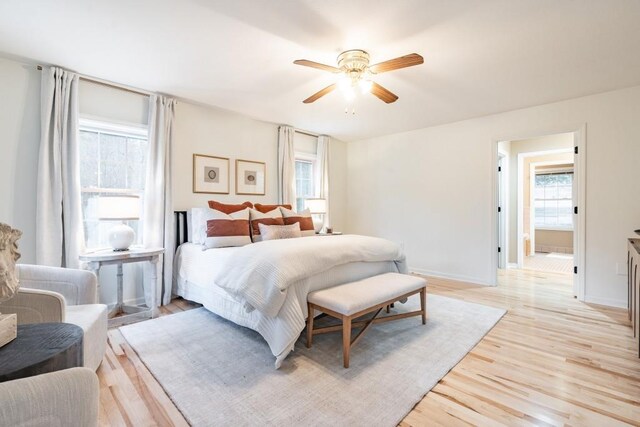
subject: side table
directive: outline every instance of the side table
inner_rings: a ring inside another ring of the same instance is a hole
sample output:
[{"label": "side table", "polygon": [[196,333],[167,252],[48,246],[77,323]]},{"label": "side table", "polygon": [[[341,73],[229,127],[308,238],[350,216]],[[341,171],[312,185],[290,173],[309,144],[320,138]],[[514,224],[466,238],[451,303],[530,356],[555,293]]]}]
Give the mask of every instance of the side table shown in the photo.
[{"label": "side table", "polygon": [[[157,275],[155,266],[159,261],[160,255],[164,253],[164,248],[131,248],[126,251],[114,251],[110,249],[97,251],[80,255],[79,260],[87,264],[87,268],[94,272],[99,280],[101,267],[107,265],[117,265],[117,301],[115,306],[109,313],[109,327],[115,327],[145,319],[153,318],[156,305]],[[152,297],[151,307],[144,307],[125,305],[123,301],[123,263],[150,262],[153,266],[150,281],[153,287],[151,291]]]},{"label": "side table", "polygon": [[83,331],[79,326],[66,323],[41,323],[33,324],[17,325],[17,338],[0,348],[0,382],[12,380],[70,368],[83,366]]}]

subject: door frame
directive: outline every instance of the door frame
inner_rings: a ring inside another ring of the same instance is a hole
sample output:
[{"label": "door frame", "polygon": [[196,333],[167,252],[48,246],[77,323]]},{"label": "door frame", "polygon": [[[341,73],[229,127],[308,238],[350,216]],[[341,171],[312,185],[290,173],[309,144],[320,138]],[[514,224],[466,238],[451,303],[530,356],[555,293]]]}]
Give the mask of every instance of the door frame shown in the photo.
[{"label": "door frame", "polygon": [[508,266],[509,240],[508,232],[509,230],[509,211],[508,207],[509,203],[509,157],[508,153],[498,149],[498,161],[497,166],[499,166],[497,183],[498,185],[497,191],[498,197],[497,204],[500,208],[497,218],[500,220],[498,231],[498,245],[501,249],[498,258],[497,268],[505,270]]},{"label": "door frame", "polygon": [[574,146],[578,152],[574,156],[574,179],[576,183],[576,189],[574,193],[575,205],[579,210],[574,215],[574,265],[578,271],[574,274],[573,286],[574,294],[579,301],[584,301],[586,282],[585,268],[586,264],[586,158],[587,151],[586,130],[586,122],[574,127],[544,130],[529,136],[517,135],[510,137],[493,138],[491,153],[491,173],[492,179],[491,186],[492,200],[490,218],[491,241],[490,245],[491,257],[491,283],[496,287],[498,283],[498,254],[497,250],[499,242],[498,235],[498,221],[497,214],[498,196],[497,192],[498,182],[498,144],[502,141],[509,141],[536,138],[555,134],[572,132],[574,136]]}]

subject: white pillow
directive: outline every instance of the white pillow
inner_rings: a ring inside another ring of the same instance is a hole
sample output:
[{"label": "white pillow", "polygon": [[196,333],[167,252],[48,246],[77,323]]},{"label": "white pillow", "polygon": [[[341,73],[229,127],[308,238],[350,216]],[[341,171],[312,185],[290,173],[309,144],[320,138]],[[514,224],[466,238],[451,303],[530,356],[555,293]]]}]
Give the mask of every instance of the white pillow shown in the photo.
[{"label": "white pillow", "polygon": [[209,209],[205,217],[206,229],[205,231],[206,235],[203,250],[212,248],[227,247],[243,246],[251,243],[249,228],[249,208],[229,214],[217,210]]},{"label": "white pillow", "polygon": [[255,209],[250,209],[250,215],[251,237],[253,242],[258,242],[262,240],[260,228],[258,226],[259,224],[268,225],[285,225],[283,219],[282,214],[279,208],[276,208],[266,213],[263,213]]},{"label": "white pillow", "polygon": [[208,212],[212,209],[208,208],[191,208],[189,211],[188,217],[190,216],[190,222],[188,230],[189,236],[189,241],[195,244],[204,244],[206,237],[206,232],[207,228],[206,219]]},{"label": "white pillow", "polygon": [[280,239],[284,239],[302,237],[299,223],[295,223],[290,225],[267,225],[259,223],[260,234],[263,241]]}]

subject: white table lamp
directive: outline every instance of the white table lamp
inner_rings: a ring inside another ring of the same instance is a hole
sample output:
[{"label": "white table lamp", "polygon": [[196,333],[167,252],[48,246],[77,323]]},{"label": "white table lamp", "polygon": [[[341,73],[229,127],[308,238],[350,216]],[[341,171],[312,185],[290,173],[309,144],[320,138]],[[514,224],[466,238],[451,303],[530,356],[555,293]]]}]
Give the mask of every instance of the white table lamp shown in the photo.
[{"label": "white table lamp", "polygon": [[[116,220],[123,221],[140,219],[140,200],[138,196],[102,196],[97,199],[98,220]],[[135,231],[123,222],[114,226],[109,230],[108,235],[109,243],[114,251],[124,251],[128,250],[135,240]]]},{"label": "white table lamp", "polygon": [[[318,215],[323,218],[326,213],[327,209],[327,204],[326,199],[322,198],[308,198],[304,200],[304,205],[305,209],[309,209],[310,213],[314,215]],[[318,233],[320,232],[324,224],[324,220],[317,219],[317,216],[313,220],[315,232]]]}]

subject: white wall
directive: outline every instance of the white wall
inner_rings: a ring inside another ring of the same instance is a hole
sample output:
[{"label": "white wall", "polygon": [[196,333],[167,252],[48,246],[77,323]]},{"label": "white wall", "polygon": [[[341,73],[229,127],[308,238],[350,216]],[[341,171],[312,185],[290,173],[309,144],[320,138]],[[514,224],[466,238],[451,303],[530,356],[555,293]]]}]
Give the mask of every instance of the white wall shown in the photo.
[{"label": "white wall", "polygon": [[8,224],[23,231],[23,236],[18,243],[22,256],[20,263],[34,263],[36,243],[35,226],[38,149],[40,133],[40,73],[35,66],[0,58],[0,132],[0,145],[3,153],[0,157],[0,221]]},{"label": "white wall", "polygon": [[[195,206],[206,206],[206,201],[213,198],[225,202],[250,200],[254,202],[273,203],[277,202],[276,181],[277,125],[259,121],[234,113],[219,109],[197,105],[180,100],[176,108],[176,124],[174,155],[174,209],[180,210]],[[19,243],[22,256],[20,262],[35,263],[36,237],[35,233],[36,185],[40,128],[40,84],[41,74],[34,63],[25,63],[0,57],[0,145],[2,152],[0,159],[0,221],[22,230],[24,234]],[[128,123],[146,124],[148,117],[147,97],[81,80],[80,93],[80,111],[82,115]],[[192,193],[192,153],[212,154],[231,158],[231,195],[204,195]],[[346,217],[346,146],[344,142],[333,139],[330,153],[330,165],[332,202],[330,211],[335,229],[343,229]],[[238,158],[266,162],[268,178],[265,196],[235,196],[233,184],[235,169],[234,161]],[[115,301],[115,267],[105,267],[101,275],[101,300],[109,303]],[[128,282],[124,300],[134,300],[142,297],[141,286],[131,287]],[[125,276],[140,284],[139,273],[134,265],[126,265]]]},{"label": "white wall", "polygon": [[[253,119],[239,114],[216,108],[179,101],[176,107],[175,129],[173,194],[174,206],[175,210],[184,210],[192,207],[207,206],[207,200],[216,200],[226,203],[240,203],[248,200],[254,203],[272,204],[277,202],[277,149],[278,125]],[[192,157],[194,153],[230,158],[230,195],[192,193]],[[344,142],[332,138],[330,154],[330,168],[331,220],[337,230],[344,227],[346,215],[346,195],[343,188],[346,176],[346,148]],[[267,178],[265,196],[235,195],[235,159],[252,160],[266,162]]]},{"label": "white wall", "polygon": [[382,236],[405,243],[410,265],[414,270],[486,284],[491,283],[495,268],[492,263],[494,231],[493,216],[493,161],[495,142],[572,131],[586,124],[586,238],[586,279],[585,300],[592,302],[626,307],[626,278],[616,274],[616,263],[626,263],[626,240],[640,224],[640,195],[637,189],[637,164],[640,157],[640,86],[621,90],[449,124],[371,139],[348,144],[348,231]]}]

